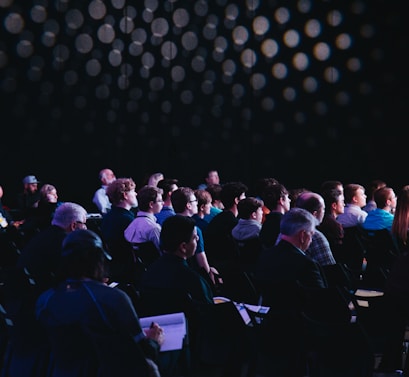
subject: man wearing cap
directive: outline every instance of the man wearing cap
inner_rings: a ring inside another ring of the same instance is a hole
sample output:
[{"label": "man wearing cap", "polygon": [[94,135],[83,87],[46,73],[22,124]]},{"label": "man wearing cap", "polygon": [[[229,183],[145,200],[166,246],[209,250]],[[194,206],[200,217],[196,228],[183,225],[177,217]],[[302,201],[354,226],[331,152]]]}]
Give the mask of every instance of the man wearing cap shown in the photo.
[{"label": "man wearing cap", "polygon": [[22,180],[23,186],[23,192],[19,193],[17,197],[17,207],[21,212],[22,218],[27,218],[32,212],[33,208],[37,207],[40,197],[40,192],[38,188],[38,184],[40,183],[34,175],[28,175]]}]

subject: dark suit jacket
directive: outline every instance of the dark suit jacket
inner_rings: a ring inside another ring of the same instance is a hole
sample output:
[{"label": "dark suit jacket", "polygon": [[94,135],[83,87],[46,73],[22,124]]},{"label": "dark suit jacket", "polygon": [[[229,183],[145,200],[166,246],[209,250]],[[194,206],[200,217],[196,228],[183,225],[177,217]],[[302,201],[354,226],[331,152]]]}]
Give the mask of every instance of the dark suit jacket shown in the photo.
[{"label": "dark suit jacket", "polygon": [[298,282],[306,287],[326,288],[325,276],[321,272],[319,265],[290,243],[282,239],[277,245],[263,251],[257,263],[256,270],[256,278],[264,281],[287,282]]}]

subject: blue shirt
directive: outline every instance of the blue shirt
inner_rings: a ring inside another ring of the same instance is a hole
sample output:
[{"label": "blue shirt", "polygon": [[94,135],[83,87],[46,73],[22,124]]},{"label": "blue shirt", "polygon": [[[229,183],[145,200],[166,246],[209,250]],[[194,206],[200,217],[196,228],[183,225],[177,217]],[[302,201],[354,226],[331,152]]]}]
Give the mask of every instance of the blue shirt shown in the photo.
[{"label": "blue shirt", "polygon": [[157,223],[162,226],[164,221],[167,220],[165,219],[172,216],[176,214],[175,213],[172,206],[163,206],[162,210],[159,213],[155,214],[156,220],[157,218]]},{"label": "blue shirt", "polygon": [[387,229],[390,231],[391,229],[394,217],[391,213],[380,208],[376,208],[368,213],[368,215],[362,225],[364,229],[374,230]]}]

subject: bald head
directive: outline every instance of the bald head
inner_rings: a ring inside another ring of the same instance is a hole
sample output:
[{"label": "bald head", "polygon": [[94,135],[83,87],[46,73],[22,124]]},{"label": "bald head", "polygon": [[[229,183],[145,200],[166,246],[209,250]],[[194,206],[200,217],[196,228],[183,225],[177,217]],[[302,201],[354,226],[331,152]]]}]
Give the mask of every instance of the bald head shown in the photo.
[{"label": "bald head", "polygon": [[296,207],[305,209],[313,215],[317,220],[317,226],[321,223],[323,219],[325,211],[325,203],[323,198],[320,194],[313,192],[307,191],[309,192],[304,192],[299,195],[296,201]]}]

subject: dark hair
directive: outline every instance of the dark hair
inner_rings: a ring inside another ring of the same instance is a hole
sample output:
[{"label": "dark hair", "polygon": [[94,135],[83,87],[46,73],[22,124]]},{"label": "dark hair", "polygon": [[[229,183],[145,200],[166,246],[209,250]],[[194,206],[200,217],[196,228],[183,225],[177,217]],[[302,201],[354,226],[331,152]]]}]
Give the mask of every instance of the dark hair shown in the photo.
[{"label": "dark hair", "polygon": [[155,186],[150,186],[146,185],[141,188],[138,192],[138,206],[140,210],[144,211],[148,211],[149,209],[149,203],[151,202],[155,202],[157,198],[158,194],[162,194],[163,190],[162,189]]},{"label": "dark hair", "polygon": [[340,197],[343,195],[342,191],[338,189],[334,188],[335,189],[327,189],[322,192],[322,196],[324,200],[325,206],[325,213],[330,214],[331,214],[332,208],[332,204],[338,202]]},{"label": "dark hair", "polygon": [[241,200],[240,200],[237,206],[238,212],[238,218],[245,219],[249,219],[252,213],[256,212],[259,208],[263,206],[263,202],[260,200],[254,197],[247,197]]},{"label": "dark hair", "polygon": [[164,178],[158,182],[157,187],[161,188],[163,191],[164,195],[167,195],[168,192],[172,191],[172,186],[178,184],[178,179],[170,178]]},{"label": "dark hair", "polygon": [[189,242],[192,236],[194,230],[195,224],[195,220],[190,217],[177,214],[167,218],[163,223],[161,232],[160,236],[160,240],[162,249],[166,252],[172,253],[176,252],[179,246],[183,242]]},{"label": "dark hair", "polygon": [[285,186],[279,183],[265,187],[262,193],[261,194],[261,198],[264,202],[265,206],[270,210],[275,210],[277,207],[279,200],[289,194],[289,193]]},{"label": "dark hair", "polygon": [[220,194],[222,189],[222,185],[220,184],[211,184],[207,186],[205,190],[207,191],[211,194],[212,198],[212,203],[216,200],[221,200]]},{"label": "dark hair", "polygon": [[172,193],[171,198],[171,202],[175,212],[177,213],[181,213],[185,211],[186,206],[190,199],[191,195],[194,195],[194,190],[189,187],[180,187]]},{"label": "dark hair", "polygon": [[244,183],[240,182],[229,182],[222,185],[221,196],[221,200],[225,208],[228,209],[232,208],[235,203],[235,199],[240,197],[242,194],[247,192],[248,188]]},{"label": "dark hair", "polygon": [[81,278],[86,277],[101,281],[106,277],[105,264],[105,259],[112,259],[110,255],[104,250],[102,239],[93,231],[85,229],[79,229],[69,233],[64,239],[62,244],[61,265],[61,272],[63,277],[68,278]]}]

